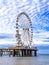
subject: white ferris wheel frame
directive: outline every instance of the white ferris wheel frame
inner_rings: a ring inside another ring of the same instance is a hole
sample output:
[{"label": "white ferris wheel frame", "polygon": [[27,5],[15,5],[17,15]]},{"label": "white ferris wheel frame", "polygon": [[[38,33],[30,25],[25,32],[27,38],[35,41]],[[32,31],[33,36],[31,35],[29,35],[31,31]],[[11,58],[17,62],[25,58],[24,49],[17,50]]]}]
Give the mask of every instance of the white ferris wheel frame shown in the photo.
[{"label": "white ferris wheel frame", "polygon": [[17,28],[19,28],[18,24],[19,20],[19,18],[21,15],[25,15],[27,18],[29,22],[31,31],[30,30],[31,34],[30,45],[32,44],[33,38],[33,30],[32,23],[29,16],[24,12],[23,12],[19,14],[18,14],[16,22],[16,37],[18,46],[23,45],[22,41],[21,40],[20,34],[19,33],[19,29]]}]

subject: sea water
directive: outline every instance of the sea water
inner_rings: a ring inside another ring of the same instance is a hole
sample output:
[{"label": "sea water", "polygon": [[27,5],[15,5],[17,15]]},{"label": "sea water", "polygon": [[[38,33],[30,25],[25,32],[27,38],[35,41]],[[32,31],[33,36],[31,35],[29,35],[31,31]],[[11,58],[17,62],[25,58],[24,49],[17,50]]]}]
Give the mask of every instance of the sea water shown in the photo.
[{"label": "sea water", "polygon": [[49,65],[49,54],[41,54],[43,55],[38,55],[35,57],[14,57],[10,56],[12,57],[7,56],[3,56],[1,57],[0,55],[0,65]]}]

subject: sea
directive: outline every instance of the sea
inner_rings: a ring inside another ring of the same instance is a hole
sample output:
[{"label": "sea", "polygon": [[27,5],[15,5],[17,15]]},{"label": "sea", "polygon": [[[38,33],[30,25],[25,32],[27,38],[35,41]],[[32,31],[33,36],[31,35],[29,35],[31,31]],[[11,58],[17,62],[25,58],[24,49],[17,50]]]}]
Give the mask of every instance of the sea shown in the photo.
[{"label": "sea", "polygon": [[[37,56],[35,57],[36,56],[28,57],[18,57],[14,56],[16,57],[10,56],[10,57],[7,55],[0,56],[0,65],[49,65],[49,45],[39,45],[41,46],[37,46],[38,50],[37,52]],[[0,47],[7,47],[9,45],[3,45]]]},{"label": "sea", "polygon": [[30,57],[16,57],[10,56],[12,57],[6,56],[0,56],[0,65],[49,65],[49,54],[40,54],[35,57],[34,56]]}]

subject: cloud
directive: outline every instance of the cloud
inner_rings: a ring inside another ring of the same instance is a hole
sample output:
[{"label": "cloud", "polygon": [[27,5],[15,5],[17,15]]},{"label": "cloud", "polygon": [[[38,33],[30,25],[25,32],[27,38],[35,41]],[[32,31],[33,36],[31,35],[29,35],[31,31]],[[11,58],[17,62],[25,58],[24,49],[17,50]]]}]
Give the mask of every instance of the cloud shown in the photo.
[{"label": "cloud", "polygon": [[11,34],[3,33],[5,34],[1,33],[0,34],[0,44],[16,44],[16,40],[15,35]]},{"label": "cloud", "polygon": [[49,30],[48,32],[43,30],[42,31],[34,33],[33,36],[34,41],[33,39],[34,43],[35,44],[49,44]]},{"label": "cloud", "polygon": [[8,33],[4,34],[3,33],[1,34],[0,32],[0,39],[8,39],[12,38],[11,39],[16,37],[12,34],[6,34]]},{"label": "cloud", "polygon": [[0,44],[16,44],[16,40],[12,41],[14,40],[0,40]]},{"label": "cloud", "polygon": [[[49,44],[49,40],[47,39],[49,36],[49,29],[48,31],[49,25],[49,2],[45,0],[42,1],[38,0],[30,0],[32,1],[28,0],[11,0],[13,1],[9,0],[4,0],[6,1],[2,0],[4,1],[1,0],[0,3],[0,41],[2,44],[5,43],[10,43],[8,44],[16,42],[15,39],[17,38],[14,37],[13,39],[13,34],[15,37],[16,31],[16,19],[19,13],[24,12],[26,12],[29,16],[32,22],[33,26],[33,38],[34,44]],[[7,39],[11,38],[10,39],[10,40]]]}]

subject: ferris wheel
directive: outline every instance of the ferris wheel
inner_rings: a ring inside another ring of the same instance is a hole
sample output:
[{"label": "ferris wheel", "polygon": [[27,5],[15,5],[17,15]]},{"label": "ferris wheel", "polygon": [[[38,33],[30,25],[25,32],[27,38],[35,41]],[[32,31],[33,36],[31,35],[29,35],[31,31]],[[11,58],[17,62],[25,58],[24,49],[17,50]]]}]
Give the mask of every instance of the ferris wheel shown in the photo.
[{"label": "ferris wheel", "polygon": [[30,46],[33,42],[33,32],[32,23],[28,15],[24,12],[23,12],[19,14],[18,14],[16,22],[16,42],[19,47],[20,45],[23,46],[21,45],[26,46]]}]

